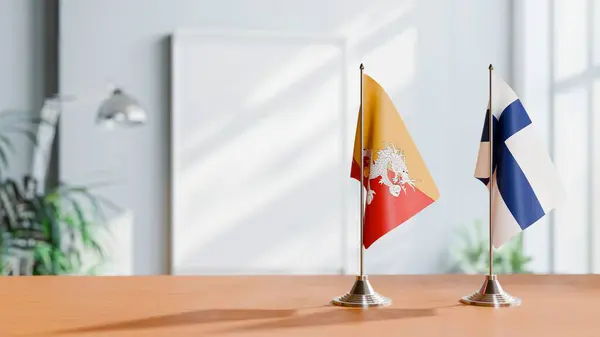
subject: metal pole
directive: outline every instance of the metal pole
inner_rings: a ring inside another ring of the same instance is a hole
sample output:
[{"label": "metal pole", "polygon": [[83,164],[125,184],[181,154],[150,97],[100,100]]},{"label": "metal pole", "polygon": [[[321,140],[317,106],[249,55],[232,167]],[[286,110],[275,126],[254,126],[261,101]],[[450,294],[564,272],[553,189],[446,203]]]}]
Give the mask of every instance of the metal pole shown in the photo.
[{"label": "metal pole", "polygon": [[521,303],[521,299],[512,296],[503,290],[497,278],[493,273],[493,197],[494,190],[493,175],[494,170],[493,163],[493,141],[494,129],[493,131],[494,120],[492,102],[492,77],[493,67],[490,63],[489,68],[489,107],[488,119],[489,137],[490,167],[489,171],[490,175],[489,184],[489,275],[487,275],[484,282],[479,290],[467,296],[462,297],[460,301],[462,303],[479,306],[492,307],[502,307],[519,306]]},{"label": "metal pole", "polygon": [[357,307],[364,308],[386,306],[391,305],[391,300],[375,292],[364,272],[364,237],[365,191],[364,182],[365,178],[364,171],[365,166],[364,159],[364,90],[363,86],[364,74],[364,66],[361,62],[360,67],[360,111],[359,115],[360,121],[360,139],[359,143],[360,147],[360,223],[360,275],[356,276],[356,280],[351,290],[343,295],[333,299],[332,304],[339,306],[350,307]]},{"label": "metal pole", "polygon": [[360,127],[360,150],[361,154],[360,159],[360,177],[361,175],[360,184],[360,277],[364,276],[364,263],[363,265],[364,257],[364,155],[363,134],[364,119],[363,96],[363,79],[364,67],[362,63],[360,65],[360,114],[361,118]]},{"label": "metal pole", "polygon": [[489,131],[489,141],[490,163],[489,195],[489,276],[493,275],[493,224],[492,226],[493,218],[492,210],[493,208],[493,174],[494,170],[493,165],[493,119],[494,121],[492,106],[492,75],[493,67],[491,63],[489,66],[489,119],[488,123]]}]

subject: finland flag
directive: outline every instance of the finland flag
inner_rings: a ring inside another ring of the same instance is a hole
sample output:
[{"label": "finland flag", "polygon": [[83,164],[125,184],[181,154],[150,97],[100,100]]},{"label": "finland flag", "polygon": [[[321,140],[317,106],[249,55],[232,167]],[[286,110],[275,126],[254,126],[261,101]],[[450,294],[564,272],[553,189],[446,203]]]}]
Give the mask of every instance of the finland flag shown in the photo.
[{"label": "finland flag", "polygon": [[[492,213],[493,245],[497,248],[525,229],[532,225],[557,206],[564,197],[565,193],[555,168],[544,145],[537,137],[532,122],[516,94],[503,80],[494,74],[492,80],[493,145],[493,203],[491,209]],[[490,170],[489,127],[489,105],[488,105],[475,172],[475,176],[489,187]]]}]

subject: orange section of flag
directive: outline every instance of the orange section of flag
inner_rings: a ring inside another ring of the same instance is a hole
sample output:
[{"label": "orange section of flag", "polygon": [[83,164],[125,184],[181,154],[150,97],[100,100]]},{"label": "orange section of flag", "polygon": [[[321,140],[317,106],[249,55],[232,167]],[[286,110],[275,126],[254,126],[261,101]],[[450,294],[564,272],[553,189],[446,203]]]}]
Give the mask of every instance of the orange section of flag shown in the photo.
[{"label": "orange section of flag", "polygon": [[[364,184],[366,191],[363,245],[367,248],[378,239],[425,208],[439,198],[439,192],[405,125],[389,97],[378,83],[367,75],[363,75],[364,130],[363,135]],[[351,177],[360,181],[360,161],[361,157],[360,140],[360,129],[361,117],[359,112],[355,141]]]}]

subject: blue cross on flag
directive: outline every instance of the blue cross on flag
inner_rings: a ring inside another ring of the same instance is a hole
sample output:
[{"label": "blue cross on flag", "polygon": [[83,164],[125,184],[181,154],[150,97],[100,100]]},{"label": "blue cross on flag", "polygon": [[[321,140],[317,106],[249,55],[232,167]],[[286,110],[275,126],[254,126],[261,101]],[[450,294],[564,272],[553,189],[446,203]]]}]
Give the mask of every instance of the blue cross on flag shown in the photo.
[{"label": "blue cross on flag", "polygon": [[[492,215],[493,244],[496,249],[519,233],[535,223],[557,206],[565,198],[565,193],[555,168],[544,146],[535,133],[532,122],[517,95],[499,76],[493,74],[492,81],[493,149],[493,164],[494,168],[493,179],[492,203],[491,207]],[[490,110],[488,105],[475,172],[476,177],[489,187],[490,172],[489,125]]]}]

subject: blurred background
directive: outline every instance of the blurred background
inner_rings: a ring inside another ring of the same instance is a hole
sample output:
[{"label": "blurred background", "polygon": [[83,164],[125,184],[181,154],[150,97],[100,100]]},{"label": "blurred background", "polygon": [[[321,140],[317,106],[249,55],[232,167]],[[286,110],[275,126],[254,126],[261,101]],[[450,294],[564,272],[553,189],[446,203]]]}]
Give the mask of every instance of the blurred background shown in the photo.
[{"label": "blurred background", "polygon": [[[44,274],[142,275],[159,274],[355,274],[358,269],[358,184],[348,177],[359,101],[359,64],[389,92],[441,192],[441,199],[378,241],[365,253],[367,274],[477,273],[486,270],[488,192],[473,176],[487,100],[489,63],[517,91],[553,158],[568,193],[568,200],[555,212],[500,249],[496,255],[496,270],[503,273],[595,273],[600,271],[600,227],[597,216],[599,140],[594,131],[600,124],[600,4],[592,0],[287,0],[88,0],[0,0],[0,180],[2,270],[5,275]],[[127,107],[125,114],[106,117],[116,107]]]}]

